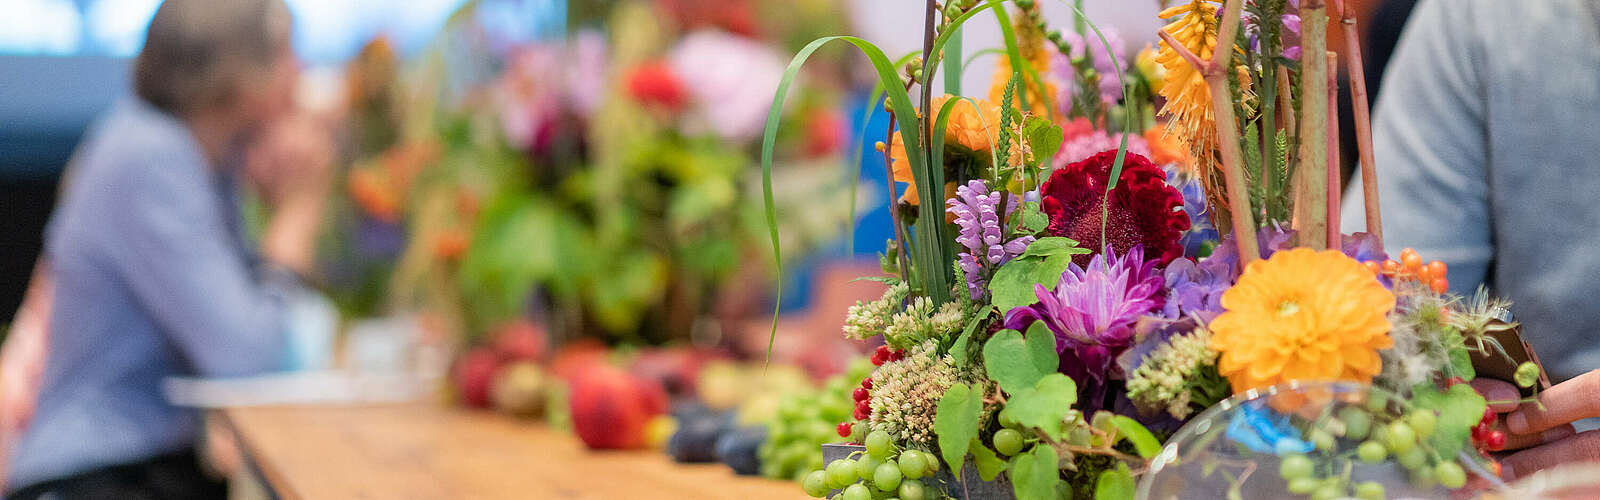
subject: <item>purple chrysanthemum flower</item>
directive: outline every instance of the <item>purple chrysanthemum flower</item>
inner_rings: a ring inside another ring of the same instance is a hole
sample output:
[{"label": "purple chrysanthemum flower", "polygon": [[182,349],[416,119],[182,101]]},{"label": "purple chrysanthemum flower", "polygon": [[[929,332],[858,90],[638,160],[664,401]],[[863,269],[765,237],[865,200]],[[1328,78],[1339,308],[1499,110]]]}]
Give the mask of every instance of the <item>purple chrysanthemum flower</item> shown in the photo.
[{"label": "purple chrysanthemum flower", "polygon": [[1006,314],[1005,327],[1022,331],[1036,321],[1042,321],[1055,335],[1060,356],[1060,371],[1078,381],[1089,404],[1102,400],[1107,379],[1122,374],[1111,362],[1133,342],[1135,322],[1160,304],[1164,280],[1155,270],[1155,261],[1145,261],[1143,248],[1136,246],[1119,258],[1110,247],[1094,257],[1085,269],[1073,264],[1062,275],[1054,291],[1037,284],[1035,291],[1039,301],[1033,305],[1014,308]]},{"label": "purple chrysanthemum flower", "polygon": [[[948,211],[955,216],[955,223],[960,231],[956,241],[967,249],[957,257],[973,300],[981,298],[985,287],[984,270],[997,268],[1023,252],[1034,240],[1034,236],[1021,236],[1006,242],[999,205],[1003,196],[998,192],[989,190],[984,181],[975,179],[957,188],[957,196],[947,200]],[[1008,215],[1017,207],[1016,199],[1011,199],[1005,211]]]}]

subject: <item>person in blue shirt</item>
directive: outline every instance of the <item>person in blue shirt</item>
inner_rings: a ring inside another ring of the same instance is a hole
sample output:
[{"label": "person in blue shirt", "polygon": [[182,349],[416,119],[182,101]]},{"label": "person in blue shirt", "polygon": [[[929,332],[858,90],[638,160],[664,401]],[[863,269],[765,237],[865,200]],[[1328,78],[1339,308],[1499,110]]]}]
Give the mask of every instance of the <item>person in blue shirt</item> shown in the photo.
[{"label": "person in blue shirt", "polygon": [[[306,292],[298,279],[311,268],[331,160],[328,132],[292,114],[298,67],[290,43],[291,15],[283,0],[167,0],[156,10],[134,69],[135,96],[118,104],[89,130],[68,166],[64,192],[47,230],[44,262],[54,288],[48,320],[48,347],[32,417],[10,449],[5,497],[19,500],[91,498],[219,498],[226,493],[221,483],[203,474],[195,449],[202,419],[198,412],[169,405],[162,393],[163,379],[170,376],[231,377],[284,369],[287,358],[286,305],[290,295]],[[235,193],[248,181],[272,213],[257,245],[244,229]]]}]

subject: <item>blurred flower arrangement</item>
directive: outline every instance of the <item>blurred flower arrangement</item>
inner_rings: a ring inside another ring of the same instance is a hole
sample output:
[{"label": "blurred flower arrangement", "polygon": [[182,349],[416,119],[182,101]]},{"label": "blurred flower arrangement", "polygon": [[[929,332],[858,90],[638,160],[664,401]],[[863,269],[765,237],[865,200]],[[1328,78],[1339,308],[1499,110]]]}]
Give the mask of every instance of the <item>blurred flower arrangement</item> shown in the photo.
[{"label": "blurred flower arrangement", "polygon": [[[1384,497],[1383,485],[1351,474],[1357,462],[1402,468],[1418,490],[1440,494],[1467,486],[1467,470],[1496,470],[1488,452],[1505,445],[1483,398],[1462,383],[1491,372],[1537,392],[1543,370],[1520,352],[1503,302],[1449,295],[1443,267],[1408,251],[1392,262],[1383,251],[1375,196],[1368,195],[1368,233],[1337,233],[1338,181],[1330,176],[1328,138],[1337,137],[1325,41],[1331,15],[1353,30],[1340,2],[1272,0],[1184,1],[1167,9],[1160,42],[1129,58],[1121,39],[1084,20],[1069,35],[1044,23],[1034,0],[929,2],[923,53],[895,62],[858,37],[824,37],[811,43],[848,42],[871,61],[898,129],[877,146],[889,165],[897,236],[883,252],[881,281],[891,285],[881,299],[850,308],[844,336],[883,344],[871,358],[877,368],[852,393],[856,408],[838,434],[862,447],[801,477],[803,490],[815,497],[973,498],[974,482],[1001,482],[1014,498],[1134,498],[1137,482],[1180,457],[1163,455],[1163,439],[1219,402],[1324,380],[1369,384],[1397,398],[1345,402],[1365,405],[1332,413],[1333,393],[1288,393],[1270,399],[1271,409],[1303,416],[1301,427],[1242,414],[1223,422],[1229,440],[1282,462],[1279,474],[1250,474],[1265,463],[1208,463],[1205,473],[1237,499],[1250,483],[1275,482],[1277,491],[1314,498]],[[996,16],[1004,39],[1000,69],[985,98],[964,97],[958,85],[964,59],[941,56],[960,39],[960,26],[977,15]],[[1361,160],[1367,182],[1374,182],[1368,139]],[[942,71],[947,95],[936,96],[927,84]],[[1359,95],[1358,131],[1367,134],[1364,95]]]},{"label": "blurred flower arrangement", "polygon": [[[403,68],[381,39],[369,46],[347,71],[351,158],[327,256],[330,287],[350,316],[422,310],[430,325],[473,339],[529,317],[546,326],[555,343],[580,336],[647,345],[695,337],[713,342],[736,324],[718,319],[763,314],[771,280],[759,257],[770,250],[758,174],[749,164],[780,77],[787,38],[818,26],[797,24],[750,1],[718,6],[687,0],[618,2],[598,29],[583,28],[564,38],[509,44],[495,40],[474,23],[477,1],[463,7],[419,59]],[[832,74],[819,74],[803,99],[783,111],[786,118],[806,124],[800,132],[779,136],[781,189],[772,194],[783,210],[784,244],[793,257],[834,240],[854,203],[839,174],[848,138]],[[830,11],[825,2],[804,2],[812,20]]]}]

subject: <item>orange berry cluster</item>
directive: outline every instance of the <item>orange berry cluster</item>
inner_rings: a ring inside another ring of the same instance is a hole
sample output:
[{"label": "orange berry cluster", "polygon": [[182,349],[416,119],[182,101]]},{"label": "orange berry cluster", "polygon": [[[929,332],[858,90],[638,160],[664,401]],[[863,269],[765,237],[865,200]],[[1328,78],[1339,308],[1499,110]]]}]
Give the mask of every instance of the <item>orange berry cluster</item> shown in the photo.
[{"label": "orange berry cluster", "polygon": [[1400,261],[1388,260],[1381,263],[1374,261],[1364,262],[1365,266],[1376,275],[1380,274],[1396,280],[1405,279],[1424,284],[1437,293],[1444,293],[1448,290],[1447,267],[1443,262],[1435,260],[1424,264],[1420,256],[1412,248],[1406,248],[1401,253]]}]

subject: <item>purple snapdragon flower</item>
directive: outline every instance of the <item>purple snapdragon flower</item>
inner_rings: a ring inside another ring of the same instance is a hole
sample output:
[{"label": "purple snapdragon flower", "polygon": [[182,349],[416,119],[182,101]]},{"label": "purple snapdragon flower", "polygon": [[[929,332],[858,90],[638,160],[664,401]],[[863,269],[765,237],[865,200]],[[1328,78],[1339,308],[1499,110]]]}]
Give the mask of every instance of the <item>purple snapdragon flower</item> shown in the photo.
[{"label": "purple snapdragon flower", "polygon": [[1071,264],[1053,291],[1036,284],[1035,292],[1039,302],[1032,305],[1014,308],[1006,314],[1004,327],[1022,331],[1036,321],[1043,322],[1055,336],[1061,371],[1079,383],[1088,401],[1100,401],[1103,397],[1106,379],[1123,375],[1111,362],[1131,345],[1137,320],[1160,305],[1164,279],[1155,271],[1155,260],[1145,261],[1143,248],[1136,246],[1119,258],[1111,247],[1094,256],[1086,268]]},{"label": "purple snapdragon flower", "polygon": [[[1301,19],[1297,14],[1286,12],[1280,17],[1284,29],[1280,33],[1284,47],[1281,55],[1289,59],[1298,61],[1301,55],[1302,50],[1300,46],[1300,29]],[[1259,22],[1254,15],[1247,11],[1243,19],[1243,28],[1248,36],[1249,46],[1252,51],[1259,52],[1261,27]],[[1289,8],[1298,11],[1298,0],[1289,0]],[[1257,2],[1251,0],[1252,5]]]},{"label": "purple snapdragon flower", "polygon": [[[955,223],[960,231],[956,241],[967,249],[957,257],[973,300],[981,299],[986,286],[984,270],[997,268],[1023,252],[1034,240],[1034,236],[1022,236],[1006,241],[999,205],[1003,197],[1001,193],[989,190],[984,181],[976,179],[957,187],[957,196],[947,200],[948,211],[955,216]],[[1016,209],[1017,203],[1013,197],[1004,211],[1007,215]]]}]

